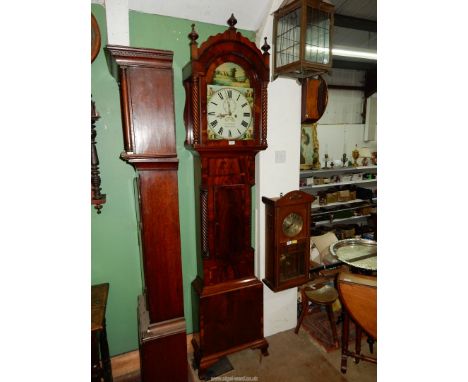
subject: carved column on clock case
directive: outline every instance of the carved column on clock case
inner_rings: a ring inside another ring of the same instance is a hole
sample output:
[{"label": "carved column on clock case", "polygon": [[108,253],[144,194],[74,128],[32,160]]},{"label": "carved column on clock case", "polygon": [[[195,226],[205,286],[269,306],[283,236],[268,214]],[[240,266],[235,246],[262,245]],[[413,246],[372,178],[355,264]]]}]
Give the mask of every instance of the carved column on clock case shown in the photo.
[{"label": "carved column on clock case", "polygon": [[138,299],[139,344],[142,381],[187,381],[187,365],[186,332],[183,303],[178,197],[178,161],[176,151],[172,59],[174,52],[168,51],[108,45],[105,49],[110,70],[119,84],[124,144],[124,151],[120,157],[135,168],[137,176],[136,187],[143,272],[144,276],[144,292]]}]

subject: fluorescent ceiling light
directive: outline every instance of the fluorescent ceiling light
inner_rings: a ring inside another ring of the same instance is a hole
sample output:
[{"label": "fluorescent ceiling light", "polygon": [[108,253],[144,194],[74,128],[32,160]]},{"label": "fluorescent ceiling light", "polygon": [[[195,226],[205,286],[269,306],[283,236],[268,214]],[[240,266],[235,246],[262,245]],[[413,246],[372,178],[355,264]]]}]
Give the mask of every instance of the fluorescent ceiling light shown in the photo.
[{"label": "fluorescent ceiling light", "polygon": [[[367,50],[354,50],[338,48],[332,48],[332,56],[337,56],[353,58],[358,58],[372,60],[377,60],[377,54],[375,51]],[[306,45],[306,51],[314,53],[328,53],[328,48]]]},{"label": "fluorescent ceiling light", "polygon": [[342,49],[337,48],[333,48],[332,51],[333,56],[337,56],[355,58],[359,58],[373,60],[377,60],[377,54],[376,52],[368,51],[361,51]]}]

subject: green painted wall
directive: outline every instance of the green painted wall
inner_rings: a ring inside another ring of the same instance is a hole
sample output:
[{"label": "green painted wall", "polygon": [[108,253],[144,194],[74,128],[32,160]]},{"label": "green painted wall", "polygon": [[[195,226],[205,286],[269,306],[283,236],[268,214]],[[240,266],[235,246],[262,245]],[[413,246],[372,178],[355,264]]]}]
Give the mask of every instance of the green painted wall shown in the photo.
[{"label": "green painted wall", "polygon": [[138,344],[136,313],[136,296],[142,291],[142,286],[132,181],[134,174],[133,168],[121,160],[119,156],[123,149],[119,96],[117,83],[108,71],[103,48],[107,41],[105,18],[105,9],[98,5],[92,5],[92,11],[99,23],[101,34],[101,51],[91,66],[91,76],[92,94],[98,111],[101,117],[96,124],[98,150],[102,181],[102,192],[107,194],[107,202],[98,216],[93,208],[92,216],[91,253],[92,267],[91,278],[93,283],[110,282],[110,289],[107,311],[108,338],[111,354],[113,355],[136,349]]},{"label": "green painted wall", "polygon": [[[118,87],[116,81],[111,77],[106,64],[104,52],[102,50],[92,65],[92,94],[101,117],[97,124],[97,137],[103,192],[107,194],[107,201],[100,215],[92,213],[92,283],[109,282],[111,286],[107,314],[108,336],[111,356],[138,348],[136,304],[137,295],[141,293],[142,284],[132,181],[134,177],[134,169],[118,158],[123,148]],[[173,66],[177,149],[179,160],[179,198],[181,245],[184,289],[184,307],[188,333],[192,333],[193,327],[191,297],[191,283],[196,273],[196,253],[197,243],[195,210],[194,157],[184,147],[185,129],[183,121],[185,94],[182,84],[182,69],[189,59],[189,41],[187,36],[190,32],[193,21],[129,11],[130,46],[170,50],[174,52]],[[210,36],[224,31],[228,25],[219,26],[199,22],[195,22],[199,37],[198,42],[203,42]],[[105,20],[105,10],[102,6],[93,4],[92,11],[99,23],[102,37],[102,48],[107,42]],[[254,40],[255,32],[241,30],[244,36]]]}]

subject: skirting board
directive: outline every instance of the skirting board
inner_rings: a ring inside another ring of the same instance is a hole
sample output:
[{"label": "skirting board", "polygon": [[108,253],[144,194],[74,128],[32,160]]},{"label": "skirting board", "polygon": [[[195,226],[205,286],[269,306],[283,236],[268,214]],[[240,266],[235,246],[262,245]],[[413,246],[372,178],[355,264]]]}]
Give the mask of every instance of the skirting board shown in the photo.
[{"label": "skirting board", "polygon": [[[135,350],[130,352],[121,354],[111,357],[111,363],[113,378],[114,382],[123,382],[136,375],[139,375],[140,363],[139,350]],[[190,363],[193,356],[193,349],[191,343],[194,334],[187,334],[187,349],[188,359]]]}]

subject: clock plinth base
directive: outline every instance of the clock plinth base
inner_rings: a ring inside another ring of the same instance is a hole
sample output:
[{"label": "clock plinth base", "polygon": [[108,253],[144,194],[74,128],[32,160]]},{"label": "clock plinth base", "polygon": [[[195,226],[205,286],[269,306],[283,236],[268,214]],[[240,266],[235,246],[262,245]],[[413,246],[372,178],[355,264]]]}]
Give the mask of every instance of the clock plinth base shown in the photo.
[{"label": "clock plinth base", "polygon": [[192,284],[199,306],[199,316],[200,334],[191,341],[194,349],[195,366],[198,370],[199,377],[203,378],[208,368],[224,356],[249,348],[256,349],[261,349],[263,355],[268,355],[268,343],[263,335],[263,284],[255,277],[234,280],[210,286],[204,286],[202,280],[197,277]]},{"label": "clock plinth base", "polygon": [[204,380],[206,375],[206,371],[213,365],[219,361],[219,360],[227,355],[249,348],[254,349],[260,349],[263,356],[269,356],[268,349],[269,345],[266,339],[263,339],[242,345],[235,348],[230,349],[227,351],[217,353],[206,356],[202,356],[200,347],[196,339],[192,339],[192,344],[194,351],[194,356],[195,366],[198,370],[198,375],[199,379]]},{"label": "clock plinth base", "polygon": [[140,358],[141,382],[148,382],[164,381],[185,382],[188,380],[188,367],[185,322],[184,316],[156,323],[150,323],[148,310],[146,309],[145,296],[141,294],[138,298],[139,349]]}]

